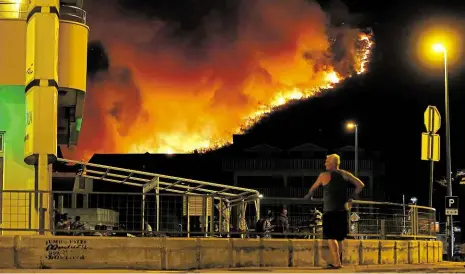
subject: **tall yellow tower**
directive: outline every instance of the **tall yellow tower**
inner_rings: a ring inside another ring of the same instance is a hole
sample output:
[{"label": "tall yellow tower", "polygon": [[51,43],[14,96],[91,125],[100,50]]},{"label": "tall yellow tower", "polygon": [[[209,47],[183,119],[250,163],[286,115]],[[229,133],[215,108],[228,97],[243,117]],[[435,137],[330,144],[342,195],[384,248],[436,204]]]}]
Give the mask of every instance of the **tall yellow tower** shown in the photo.
[{"label": "tall yellow tower", "polygon": [[[51,197],[46,192],[51,190],[51,164],[56,158],[58,144],[75,145],[77,141],[82,121],[82,109],[86,88],[88,27],[86,25],[86,14],[82,7],[82,0],[0,0],[0,106],[0,189],[4,191],[1,197],[1,215],[0,226],[3,234],[34,234],[39,228],[47,230],[51,227]],[[18,232],[18,229],[29,229],[29,232]],[[39,224],[39,219],[46,221]],[[35,194],[42,190],[43,194]],[[39,214],[47,218],[39,218]]]}]

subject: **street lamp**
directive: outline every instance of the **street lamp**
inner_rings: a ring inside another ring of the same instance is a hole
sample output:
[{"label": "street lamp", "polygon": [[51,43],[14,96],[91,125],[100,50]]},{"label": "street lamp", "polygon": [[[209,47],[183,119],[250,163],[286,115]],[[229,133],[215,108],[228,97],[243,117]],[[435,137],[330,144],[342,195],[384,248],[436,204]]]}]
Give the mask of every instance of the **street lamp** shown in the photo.
[{"label": "street lamp", "polygon": [[[446,135],[446,170],[447,192],[448,196],[452,196],[451,161],[451,155],[450,132],[450,124],[449,101],[448,78],[448,68],[447,50],[445,46],[441,43],[433,44],[433,50],[439,53],[443,53],[444,63],[444,80],[445,102],[445,113]],[[447,216],[448,220],[447,220],[450,229],[448,254],[450,259],[451,259],[454,253],[454,248],[453,225],[453,217],[449,215]]]},{"label": "street lamp", "polygon": [[358,126],[356,123],[352,122],[348,122],[346,126],[349,130],[355,130],[355,162],[354,173],[357,178],[358,176],[358,150],[359,152],[358,143]]}]

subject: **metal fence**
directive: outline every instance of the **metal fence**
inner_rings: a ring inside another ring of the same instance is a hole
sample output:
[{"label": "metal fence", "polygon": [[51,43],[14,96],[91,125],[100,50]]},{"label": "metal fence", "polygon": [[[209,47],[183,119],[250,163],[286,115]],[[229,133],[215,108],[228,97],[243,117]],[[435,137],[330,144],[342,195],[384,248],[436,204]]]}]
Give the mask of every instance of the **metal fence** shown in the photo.
[{"label": "metal fence", "polygon": [[[260,210],[266,218],[266,212],[271,211],[276,220],[284,203],[286,204],[289,227],[283,234],[271,230],[266,232],[267,237],[312,238],[321,238],[321,200],[305,201],[301,199],[284,199],[274,204],[266,203],[263,199],[257,211],[254,203],[246,203],[230,206],[220,197],[161,193],[118,193],[96,192],[84,194],[67,192],[3,191],[2,196],[3,207],[1,225],[2,231],[35,231],[41,234],[50,233],[57,235],[85,235],[137,237],[141,236],[184,237],[257,237],[255,228]],[[437,228],[434,209],[420,206],[368,201],[355,201],[349,215],[350,238],[411,239],[419,238],[426,239],[435,239]],[[47,211],[43,209],[48,205],[55,209]]]}]

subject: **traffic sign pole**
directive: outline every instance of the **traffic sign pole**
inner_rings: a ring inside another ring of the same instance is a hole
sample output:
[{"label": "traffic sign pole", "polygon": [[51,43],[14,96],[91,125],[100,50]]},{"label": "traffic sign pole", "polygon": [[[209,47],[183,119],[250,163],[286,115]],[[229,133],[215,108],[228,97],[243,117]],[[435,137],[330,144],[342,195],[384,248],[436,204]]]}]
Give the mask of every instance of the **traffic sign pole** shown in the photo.
[{"label": "traffic sign pole", "polygon": [[430,159],[430,170],[429,187],[429,207],[433,208],[433,197],[434,173],[434,160],[432,159]]},{"label": "traffic sign pole", "polygon": [[[433,132],[431,130],[429,133],[429,146],[431,153],[430,164],[430,168],[429,189],[429,207],[433,208],[433,198],[434,178],[434,162],[433,157],[434,153],[433,148],[434,150],[433,141],[434,143],[433,136],[432,137]],[[432,129],[434,129],[434,122],[435,122],[433,109],[429,108],[429,114],[431,126]]]},{"label": "traffic sign pole", "polygon": [[[435,137],[439,137],[436,133],[440,128],[441,118],[440,114],[438,110],[435,106],[428,106],[424,114],[424,122],[427,132],[422,135],[427,138],[426,144],[422,144],[422,160],[428,160],[430,165],[429,188],[429,207],[433,207],[433,198],[434,176],[434,160],[439,161],[439,149],[435,146],[439,146],[439,138],[437,142]],[[424,142],[424,139],[421,141]]]}]

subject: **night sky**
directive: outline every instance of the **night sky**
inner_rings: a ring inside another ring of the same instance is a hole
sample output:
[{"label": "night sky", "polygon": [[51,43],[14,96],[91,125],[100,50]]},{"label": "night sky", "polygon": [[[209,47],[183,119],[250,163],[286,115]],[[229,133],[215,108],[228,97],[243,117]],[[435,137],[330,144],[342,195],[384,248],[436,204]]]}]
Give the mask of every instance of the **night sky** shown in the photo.
[{"label": "night sky", "polygon": [[[348,23],[364,28],[369,27],[373,28],[376,45],[368,73],[350,79],[341,84],[336,90],[319,97],[293,104],[274,114],[257,125],[248,132],[248,138],[259,143],[266,143],[285,148],[304,143],[311,142],[326,148],[334,148],[353,144],[353,135],[344,131],[344,123],[348,120],[354,120],[359,124],[360,134],[360,146],[368,150],[380,151],[386,163],[387,178],[386,191],[390,201],[401,202],[403,192],[408,197],[417,196],[420,204],[427,205],[428,189],[428,163],[420,160],[421,133],[425,131],[423,120],[423,113],[428,105],[436,105],[444,118],[444,84],[441,63],[436,67],[423,68],[417,57],[416,43],[418,38],[418,30],[428,22],[435,21],[454,27],[465,38],[464,30],[459,28],[463,25],[465,1],[382,1],[348,0],[345,3],[349,16],[344,16]],[[236,1],[216,0],[139,1],[126,0],[119,3],[133,12],[179,23],[179,35],[193,31],[204,16],[213,10],[219,11],[226,23],[234,18]],[[465,133],[463,121],[465,117],[465,97],[464,93],[465,83],[461,79],[465,74],[459,60],[450,69],[452,170],[465,169]],[[104,69],[108,64],[106,57],[102,57],[97,49],[96,43],[92,43],[89,58],[89,73]],[[443,123],[439,133],[442,137],[441,162],[435,165],[435,176],[437,180],[445,175],[445,127]],[[445,188],[435,184],[434,207],[443,207]],[[329,10],[335,6],[334,2],[319,1],[323,8]],[[460,195],[464,190],[457,185],[454,193]]]}]

